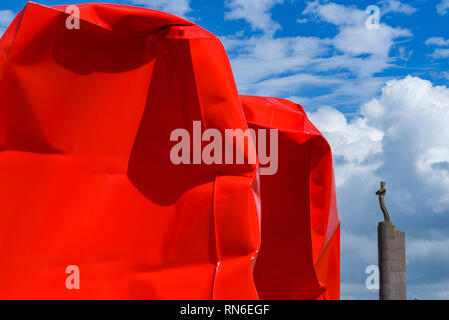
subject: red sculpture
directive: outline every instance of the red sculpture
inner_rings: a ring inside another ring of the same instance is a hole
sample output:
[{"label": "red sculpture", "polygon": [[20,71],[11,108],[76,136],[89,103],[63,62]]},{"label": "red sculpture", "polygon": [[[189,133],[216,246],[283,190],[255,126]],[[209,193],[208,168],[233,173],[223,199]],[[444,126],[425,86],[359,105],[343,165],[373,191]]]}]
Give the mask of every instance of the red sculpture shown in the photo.
[{"label": "red sculpture", "polygon": [[[79,4],[79,28],[67,28],[66,6],[49,7],[29,2],[11,24],[0,41],[0,284],[0,299],[339,299],[339,227],[330,147],[300,106],[283,99],[239,96],[225,50],[214,35],[190,22],[172,15],[152,10],[108,4]],[[174,164],[169,156],[174,143],[170,138],[173,130],[184,129],[191,134],[193,121],[201,122],[202,129],[215,129],[226,136],[226,130],[278,129],[278,161],[275,175],[259,175],[259,161],[251,161],[251,150],[258,148],[251,139],[233,140],[233,148],[244,159],[244,163]]]}]

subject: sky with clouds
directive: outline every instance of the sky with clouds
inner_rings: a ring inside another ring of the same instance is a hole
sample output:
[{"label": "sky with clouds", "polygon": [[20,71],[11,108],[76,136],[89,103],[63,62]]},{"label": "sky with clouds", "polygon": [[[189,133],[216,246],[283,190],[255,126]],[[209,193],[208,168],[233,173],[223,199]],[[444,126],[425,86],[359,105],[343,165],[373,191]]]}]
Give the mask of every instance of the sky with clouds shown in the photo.
[{"label": "sky with clouds", "polygon": [[[387,181],[387,205],[393,220],[399,229],[406,231],[408,299],[449,299],[449,28],[449,0],[413,0],[409,1],[389,0],[312,0],[235,0],[215,1],[193,0],[105,0],[96,2],[116,3],[149,7],[186,17],[220,37],[228,53],[240,93],[287,98],[303,105],[310,118],[325,135],[333,149],[340,217],[342,226],[341,285],[343,299],[378,299],[378,291],[366,289],[366,266],[377,264],[377,223],[382,217],[375,194],[381,179]],[[9,0],[0,2],[0,35],[27,1]],[[63,0],[40,0],[39,3],[48,5],[77,3]],[[375,17],[379,9],[379,22]]]}]

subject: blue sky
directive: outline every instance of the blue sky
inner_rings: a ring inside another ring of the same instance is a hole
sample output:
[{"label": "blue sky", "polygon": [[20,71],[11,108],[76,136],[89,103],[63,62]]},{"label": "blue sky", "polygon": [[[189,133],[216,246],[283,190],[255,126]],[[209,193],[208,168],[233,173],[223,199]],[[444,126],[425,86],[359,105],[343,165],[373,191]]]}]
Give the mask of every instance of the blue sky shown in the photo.
[{"label": "blue sky", "polygon": [[[381,178],[387,181],[387,205],[393,220],[399,229],[406,231],[407,245],[408,298],[433,299],[449,299],[449,87],[449,0],[422,0],[402,1],[396,0],[310,1],[288,0],[228,0],[224,1],[182,0],[120,0],[104,2],[144,6],[184,16],[220,37],[228,53],[240,93],[288,98],[303,105],[310,117],[330,142],[334,155],[339,206],[342,228],[342,299],[377,299],[377,291],[365,288],[365,267],[377,263],[376,227],[381,215],[374,193]],[[0,3],[0,34],[15,15],[25,5],[26,1],[11,0]],[[377,28],[365,25],[370,16],[365,10],[371,4],[380,9],[380,21]],[[44,5],[73,4],[77,1],[39,0]]]}]

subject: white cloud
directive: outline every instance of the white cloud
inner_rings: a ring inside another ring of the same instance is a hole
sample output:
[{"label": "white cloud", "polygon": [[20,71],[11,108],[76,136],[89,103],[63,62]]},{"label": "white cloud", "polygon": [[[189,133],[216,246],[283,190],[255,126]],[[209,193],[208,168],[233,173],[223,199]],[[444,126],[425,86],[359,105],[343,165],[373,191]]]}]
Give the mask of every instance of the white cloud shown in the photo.
[{"label": "white cloud", "polygon": [[144,5],[149,8],[162,11],[183,17],[189,12],[191,11],[190,4],[190,0],[134,0],[130,0],[132,4],[137,4]]},{"label": "white cloud", "polygon": [[399,58],[402,60],[409,60],[412,55],[413,55],[414,51],[415,50],[409,50],[406,48],[401,46],[398,51],[399,55]]},{"label": "white cloud", "polygon": [[369,235],[359,235],[342,229],[341,234],[341,256],[342,254],[341,264],[343,275],[340,288],[341,292],[341,299],[345,300],[360,299],[378,299],[378,290],[370,290],[366,288],[366,280],[369,274],[365,273],[367,267],[371,265],[377,265],[377,243],[376,238]]},{"label": "white cloud", "polygon": [[[315,77],[309,72],[304,71],[314,65],[314,59],[322,55],[326,55],[329,51],[328,42],[322,39],[313,37],[296,37],[274,38],[265,35],[263,36],[253,36],[249,38],[231,37],[221,37],[222,42],[230,54],[231,62],[240,93],[255,94],[266,88],[269,83],[274,85],[269,89],[272,95],[280,94],[282,90],[290,94],[295,86],[297,88],[307,80],[321,79],[323,86],[328,82],[324,77]],[[283,87],[279,86],[282,82],[285,86]]]},{"label": "white cloud", "polygon": [[[321,93],[309,101],[309,105],[316,106],[334,104],[360,104],[373,96],[388,79],[372,76],[392,66],[394,59],[390,55],[398,40],[411,36],[411,32],[405,29],[397,28],[382,24],[380,30],[368,30],[365,25],[366,13],[362,10],[333,3],[322,4],[318,1],[308,2],[306,9],[302,13],[308,16],[300,20],[311,22],[318,20],[328,22],[337,26],[339,31],[334,38],[323,38],[303,36],[275,38],[272,31],[276,29],[271,22],[259,24],[253,23],[253,29],[258,25],[264,25],[267,32],[263,35],[256,35],[249,37],[242,37],[242,35],[221,37],[230,57],[239,90],[245,94],[260,94],[287,97],[298,91],[315,91]],[[269,13],[265,11],[278,1],[263,1],[258,5],[262,10],[250,9],[241,5],[254,2],[242,1],[232,1],[240,4],[240,13],[236,17],[245,16],[249,19],[258,18],[259,14],[249,14],[250,11],[264,12],[262,21],[272,21]],[[404,49],[396,51],[398,57],[406,58],[411,54]]]},{"label": "white cloud", "polygon": [[391,12],[394,13],[400,13],[408,15],[412,15],[413,14],[418,10],[408,4],[405,4],[400,1],[396,0],[383,0],[378,3],[382,6],[381,11],[381,13],[385,15]]},{"label": "white cloud", "polygon": [[[385,179],[387,183],[387,204],[391,217],[401,231],[406,231],[407,245],[408,276],[410,280],[408,288],[409,296],[424,299],[447,299],[449,292],[448,281],[443,285],[437,283],[446,277],[449,264],[449,237],[446,230],[449,208],[449,87],[434,85],[429,81],[409,76],[402,79],[390,80],[383,87],[379,96],[362,105],[358,114],[349,118],[334,108],[324,107],[308,116],[328,140],[333,151],[340,217],[342,222],[342,298],[370,298],[374,295],[363,286],[366,276],[362,274],[367,265],[377,263],[375,226],[381,215],[374,192],[378,189],[377,182]],[[429,230],[430,226],[438,230]]]},{"label": "white cloud", "polygon": [[444,38],[440,37],[431,37],[425,41],[425,43],[427,46],[431,46],[432,45],[441,47],[442,46],[449,46],[449,39],[445,40]]},{"label": "white cloud", "polygon": [[302,24],[310,22],[307,20],[309,19],[303,18],[298,18],[296,21],[297,23]]},{"label": "white cloud", "polygon": [[10,10],[0,10],[0,36],[2,36],[5,31],[14,18],[14,13]]},{"label": "white cloud", "polygon": [[353,7],[348,7],[334,3],[326,3],[322,4],[319,0],[308,2],[303,14],[307,15],[311,15],[318,19],[338,26],[355,25],[361,25],[365,23],[366,17],[365,12],[357,9]]},{"label": "white cloud", "polygon": [[289,94],[292,92],[307,86],[324,87],[332,85],[343,85],[344,81],[337,79],[332,79],[329,77],[320,76],[307,73],[299,73],[289,76],[277,77],[262,81],[258,83],[253,93],[257,95],[280,96],[284,96]]},{"label": "white cloud", "polygon": [[[426,193],[427,203],[433,208],[434,212],[441,212],[449,209],[449,149],[448,145],[449,137],[449,88],[442,86],[433,86],[430,81],[408,76],[404,79],[389,81],[383,89],[380,99],[371,101],[362,107],[362,113],[368,120],[370,124],[384,131],[386,139],[384,143],[389,144],[389,148],[398,151],[394,159],[386,158],[384,163],[399,162],[408,163],[415,172],[405,172],[397,174],[415,174],[419,180],[424,182],[433,191],[429,194]],[[447,162],[448,168],[444,167]]]},{"label": "white cloud", "polygon": [[350,178],[355,175],[360,176],[371,173],[381,165],[377,160],[370,160],[369,157],[382,152],[382,147],[383,131],[369,126],[366,119],[362,117],[357,117],[349,121],[345,118],[344,114],[335,109],[328,107],[324,107],[315,112],[309,114],[310,119],[322,132],[330,143],[334,157],[341,157],[342,161],[336,164],[336,182],[337,186],[341,186]]},{"label": "white cloud", "polygon": [[449,58],[449,49],[444,49],[438,48],[433,51],[433,52],[430,56],[435,59],[442,59]]},{"label": "white cloud", "polygon": [[242,19],[248,22],[253,30],[262,30],[264,33],[272,35],[281,28],[280,24],[272,20],[270,11],[272,7],[283,2],[283,0],[226,0],[226,7],[230,10],[225,13],[225,18],[229,20],[237,20]]},{"label": "white cloud", "polygon": [[367,266],[373,264],[377,264],[377,242],[375,238],[374,239],[363,235],[359,235],[349,232],[343,230],[341,233],[341,247],[345,251],[352,254],[360,259],[363,264]]},{"label": "white cloud", "polygon": [[[449,210],[449,126],[449,88],[442,86],[433,86],[431,82],[415,77],[409,76],[401,80],[394,80],[387,82],[383,89],[380,97],[363,105],[361,109],[361,115],[349,121],[337,110],[330,108],[323,108],[309,115],[312,120],[323,133],[330,142],[334,155],[343,157],[345,161],[341,166],[336,165],[336,176],[340,186],[353,175],[362,174],[374,174],[374,170],[382,170],[381,166],[392,166],[413,172],[405,171],[388,172],[397,176],[389,179],[401,180],[402,176],[415,177],[416,185],[424,182],[427,192],[425,192],[427,204],[437,213]],[[405,193],[415,193],[406,186],[402,186]],[[384,148],[394,152],[383,154]],[[379,164],[379,158],[375,156],[381,156],[383,162]],[[349,166],[350,171],[344,167]]]},{"label": "white cloud", "polygon": [[[441,147],[431,148],[424,151],[423,154],[418,157],[415,164],[418,171],[421,175],[425,177],[429,184],[449,187],[449,148]],[[449,203],[449,191],[447,192],[443,192],[439,198],[430,198],[428,202],[434,209],[437,212],[442,212],[448,209]]]},{"label": "white cloud", "polygon": [[407,243],[407,250],[406,254],[408,263],[415,263],[419,260],[424,261],[437,261],[442,264],[449,265],[449,239],[437,239],[433,240],[423,239],[413,239]]},{"label": "white cloud", "polygon": [[393,28],[382,23],[379,30],[368,30],[365,25],[349,26],[342,28],[340,32],[335,39],[335,44],[336,48],[343,52],[345,52],[356,55],[365,54],[371,54],[381,56],[386,58],[394,44],[394,40],[401,37],[409,37],[413,34],[408,30],[399,28]]},{"label": "white cloud", "polygon": [[[449,45],[449,39],[445,39],[441,37],[431,37],[424,42],[427,46],[448,47]],[[449,58],[449,49],[437,48],[436,48],[430,56],[435,59],[448,58]]]},{"label": "white cloud", "polygon": [[367,18],[366,12],[362,10],[333,3],[326,3],[322,4],[317,0],[309,2],[302,14],[309,14],[320,20],[336,25],[341,30],[334,40],[335,46],[340,51],[356,55],[367,53],[387,57],[393,45],[396,38],[405,37],[409,37],[412,35],[410,31],[402,28],[393,28],[385,24],[380,24],[380,28],[371,30],[367,28],[365,22]]},{"label": "white cloud", "polygon": [[442,79],[444,79],[449,80],[449,71],[443,71],[438,73],[437,74],[437,78]]},{"label": "white cloud", "polygon": [[441,15],[446,15],[448,13],[449,9],[449,0],[442,0],[437,6],[437,13]]}]

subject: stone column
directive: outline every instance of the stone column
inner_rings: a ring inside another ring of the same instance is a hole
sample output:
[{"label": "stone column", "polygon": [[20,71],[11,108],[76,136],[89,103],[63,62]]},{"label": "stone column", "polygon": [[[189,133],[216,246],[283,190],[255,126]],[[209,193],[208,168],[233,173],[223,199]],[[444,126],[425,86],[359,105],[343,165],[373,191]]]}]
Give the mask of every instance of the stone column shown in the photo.
[{"label": "stone column", "polygon": [[378,258],[380,278],[379,281],[379,300],[406,300],[406,266],[405,243],[405,233],[397,230],[391,221],[383,221],[378,224]]}]

